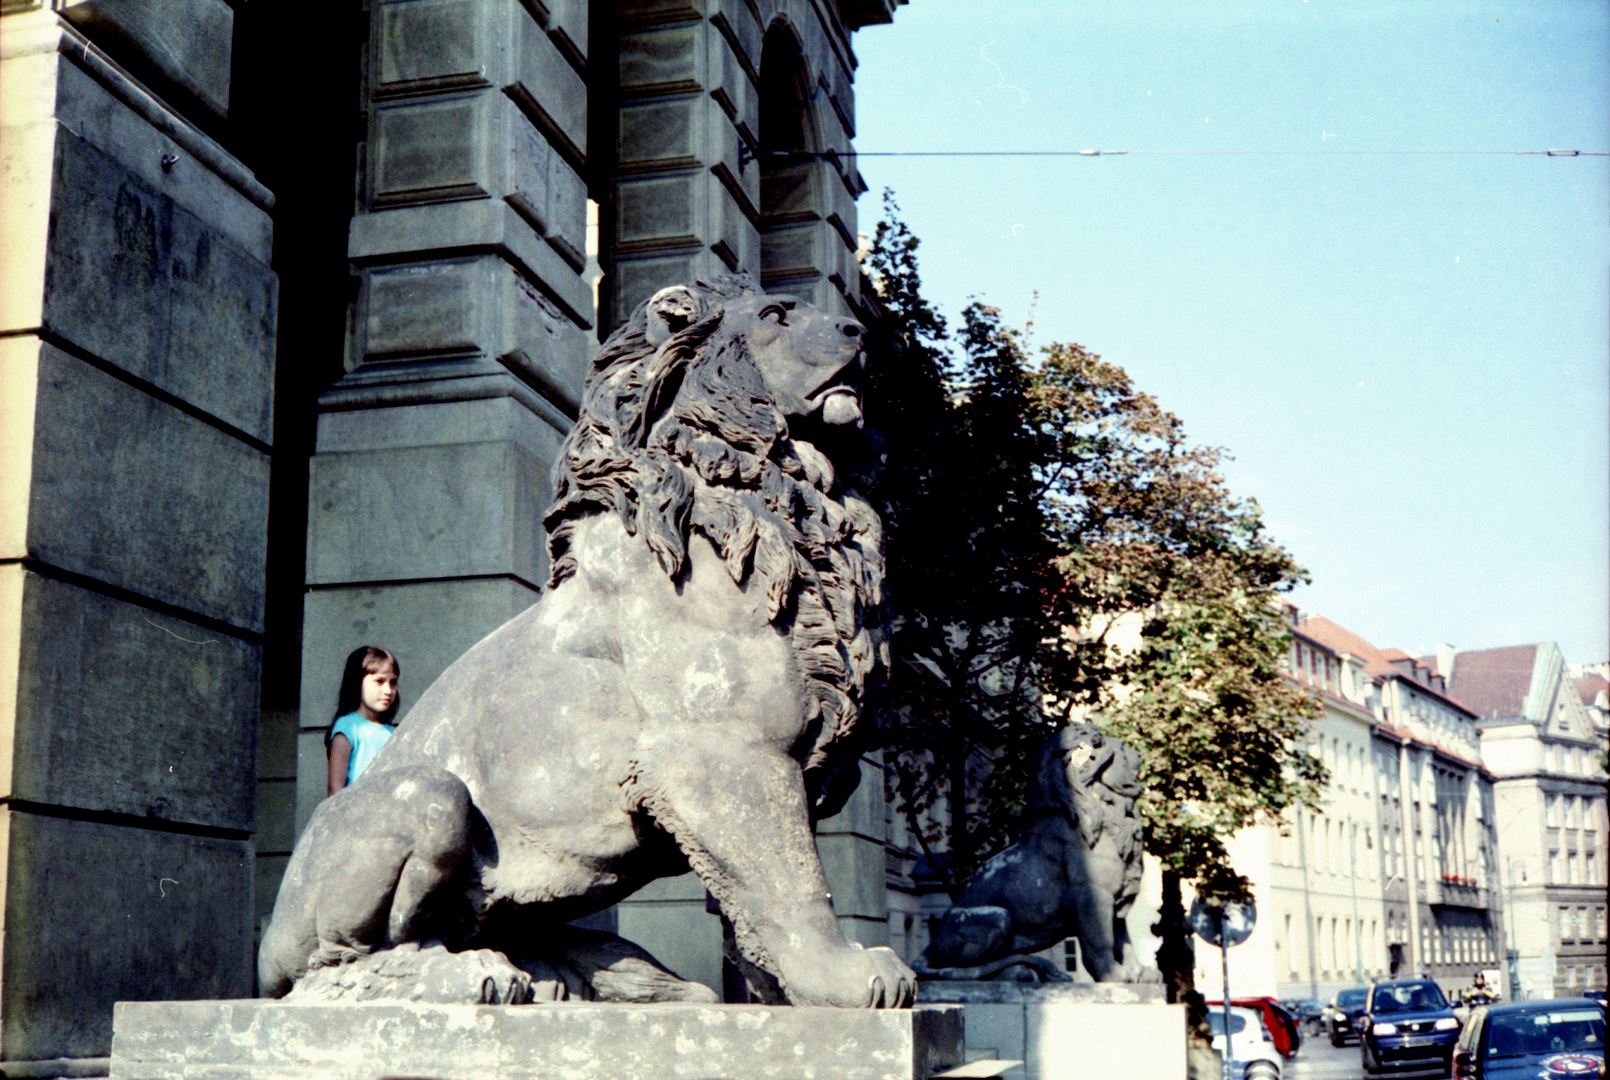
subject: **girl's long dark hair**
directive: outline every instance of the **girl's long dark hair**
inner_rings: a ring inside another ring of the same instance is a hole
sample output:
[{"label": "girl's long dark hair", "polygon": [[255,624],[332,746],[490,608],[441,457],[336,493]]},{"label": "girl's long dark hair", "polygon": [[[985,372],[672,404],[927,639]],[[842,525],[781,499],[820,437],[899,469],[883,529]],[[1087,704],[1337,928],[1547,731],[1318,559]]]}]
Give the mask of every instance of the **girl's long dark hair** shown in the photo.
[{"label": "girl's long dark hair", "polygon": [[[361,702],[361,690],[363,679],[367,674],[378,671],[389,664],[400,680],[400,664],[393,653],[381,647],[367,645],[359,647],[350,653],[346,661],[332,723],[344,715],[357,711]],[[388,709],[378,717],[379,722],[389,724],[393,722],[401,703],[400,689]],[[326,741],[327,747],[331,736],[327,732]]]}]

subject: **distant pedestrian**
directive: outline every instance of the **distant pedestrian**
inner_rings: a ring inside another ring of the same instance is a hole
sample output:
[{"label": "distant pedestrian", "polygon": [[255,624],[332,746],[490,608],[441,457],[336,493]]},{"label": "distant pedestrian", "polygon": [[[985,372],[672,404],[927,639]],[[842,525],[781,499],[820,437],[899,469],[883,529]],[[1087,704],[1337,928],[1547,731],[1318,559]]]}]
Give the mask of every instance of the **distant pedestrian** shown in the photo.
[{"label": "distant pedestrian", "polygon": [[361,646],[347,657],[333,722],[326,739],[328,762],[328,794],[332,795],[355,782],[374,759],[394,731],[393,723],[400,703],[399,682],[400,666],[392,652],[375,646]]}]

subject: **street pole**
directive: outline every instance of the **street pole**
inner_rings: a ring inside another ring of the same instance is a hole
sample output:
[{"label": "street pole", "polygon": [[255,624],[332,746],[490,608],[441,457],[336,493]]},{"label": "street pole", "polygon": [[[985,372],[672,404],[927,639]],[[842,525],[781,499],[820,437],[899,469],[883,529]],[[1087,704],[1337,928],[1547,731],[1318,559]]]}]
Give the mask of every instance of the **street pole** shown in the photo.
[{"label": "street pole", "polygon": [[1352,891],[1352,906],[1355,941],[1355,986],[1362,986],[1362,930],[1359,916],[1357,882],[1356,843],[1357,822],[1349,817],[1350,882]]},{"label": "street pole", "polygon": [[1299,861],[1302,867],[1306,949],[1310,984],[1310,997],[1318,1000],[1315,926],[1313,914],[1305,834],[1305,827],[1302,808],[1299,806],[1295,814]]},{"label": "street pole", "polygon": [[1227,951],[1228,947],[1225,930],[1225,911],[1222,903],[1217,909],[1217,914],[1221,955],[1221,982],[1223,997],[1224,1056],[1222,1064],[1223,1080],[1233,1080],[1231,1071],[1232,1067],[1230,1011],[1230,994],[1228,983]]},{"label": "street pole", "polygon": [[1512,857],[1506,857],[1507,883],[1507,904],[1505,932],[1507,979],[1509,987],[1508,1001],[1520,1001],[1520,993],[1518,963],[1519,954],[1514,937],[1515,922],[1514,911],[1514,861]]}]

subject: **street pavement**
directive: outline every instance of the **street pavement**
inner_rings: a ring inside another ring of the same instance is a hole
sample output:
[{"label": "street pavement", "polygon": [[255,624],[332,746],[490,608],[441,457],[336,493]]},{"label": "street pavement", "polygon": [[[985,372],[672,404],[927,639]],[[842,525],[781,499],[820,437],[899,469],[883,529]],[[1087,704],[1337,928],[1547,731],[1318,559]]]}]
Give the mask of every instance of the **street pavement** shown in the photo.
[{"label": "street pavement", "polygon": [[[1354,1043],[1341,1047],[1332,1047],[1325,1035],[1313,1036],[1305,1035],[1296,1057],[1286,1063],[1282,1080],[1361,1080],[1364,1076],[1361,1066],[1359,1047]],[[1426,1078],[1440,1075],[1439,1071],[1405,1074],[1417,1078]]]}]

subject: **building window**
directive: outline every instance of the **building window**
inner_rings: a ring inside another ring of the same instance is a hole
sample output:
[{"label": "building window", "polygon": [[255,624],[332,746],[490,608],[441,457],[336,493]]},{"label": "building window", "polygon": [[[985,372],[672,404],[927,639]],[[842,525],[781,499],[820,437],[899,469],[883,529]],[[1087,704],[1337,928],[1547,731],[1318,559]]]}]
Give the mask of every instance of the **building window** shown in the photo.
[{"label": "building window", "polygon": [[1571,916],[1570,907],[1561,906],[1557,908],[1558,932],[1558,940],[1563,944],[1570,944],[1575,942],[1575,936],[1573,929],[1574,921]]},{"label": "building window", "polygon": [[1549,851],[1547,884],[1558,884],[1563,883],[1562,874],[1562,869],[1559,850],[1555,849]]},{"label": "building window", "polygon": [[1579,862],[1578,853],[1571,849],[1567,854],[1568,884],[1579,884]]},{"label": "building window", "polygon": [[1561,823],[1561,812],[1560,799],[1558,795],[1548,794],[1545,801],[1546,807],[1546,824],[1551,827],[1559,827]]}]

